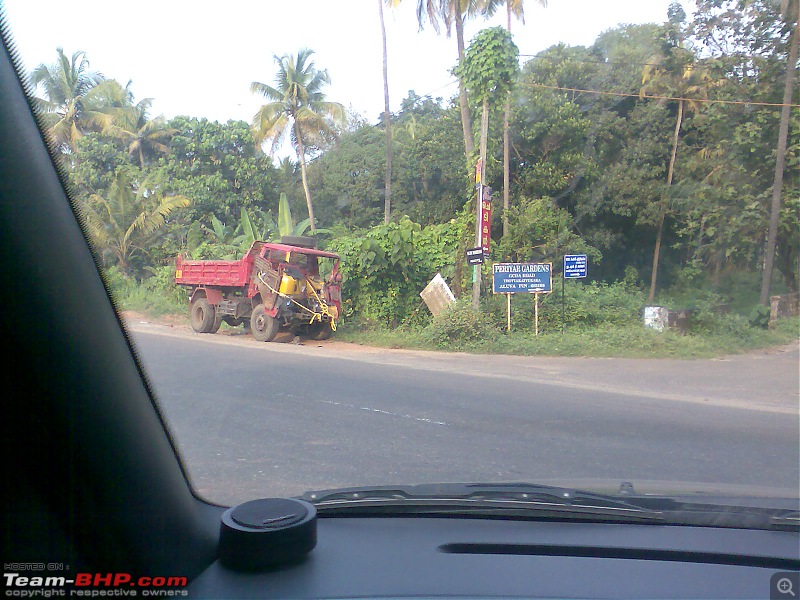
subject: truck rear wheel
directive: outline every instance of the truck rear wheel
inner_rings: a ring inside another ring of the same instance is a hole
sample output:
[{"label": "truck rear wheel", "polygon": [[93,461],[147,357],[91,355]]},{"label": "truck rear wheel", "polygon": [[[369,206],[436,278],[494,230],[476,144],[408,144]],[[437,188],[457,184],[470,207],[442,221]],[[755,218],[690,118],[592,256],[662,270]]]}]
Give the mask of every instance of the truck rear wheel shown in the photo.
[{"label": "truck rear wheel", "polygon": [[279,322],[275,319],[267,314],[263,304],[259,304],[253,309],[250,321],[251,330],[254,337],[257,341],[269,342],[275,338],[278,332],[279,326]]},{"label": "truck rear wheel", "polygon": [[216,311],[213,305],[208,302],[206,298],[201,297],[193,300],[190,307],[190,322],[193,330],[199,333],[210,333],[214,331],[214,327],[216,323]]}]

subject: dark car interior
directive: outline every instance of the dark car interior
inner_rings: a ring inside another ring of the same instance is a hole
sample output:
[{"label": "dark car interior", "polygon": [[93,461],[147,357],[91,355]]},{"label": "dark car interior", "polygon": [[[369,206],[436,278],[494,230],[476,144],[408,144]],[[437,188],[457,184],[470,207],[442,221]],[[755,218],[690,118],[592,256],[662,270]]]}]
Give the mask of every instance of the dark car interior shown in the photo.
[{"label": "dark car interior", "polygon": [[[0,58],[0,271],[5,301],[2,315],[4,422],[3,551],[4,573],[22,573],[18,565],[59,565],[52,574],[129,573],[139,576],[185,576],[188,585],[174,590],[196,598],[514,597],[547,598],[777,598],[774,577],[800,569],[797,526],[756,529],[665,524],[619,520],[603,522],[565,518],[533,518],[383,510],[318,513],[314,532],[305,531],[308,553],[288,554],[298,541],[288,536],[270,550],[278,555],[287,548],[287,561],[248,561],[247,538],[225,538],[224,559],[220,560],[222,514],[229,515],[229,528],[262,529],[286,517],[274,503],[272,517],[211,505],[193,492],[135,350],[112,303],[54,160],[42,135],[4,32]],[[307,524],[313,509],[298,519]]]}]

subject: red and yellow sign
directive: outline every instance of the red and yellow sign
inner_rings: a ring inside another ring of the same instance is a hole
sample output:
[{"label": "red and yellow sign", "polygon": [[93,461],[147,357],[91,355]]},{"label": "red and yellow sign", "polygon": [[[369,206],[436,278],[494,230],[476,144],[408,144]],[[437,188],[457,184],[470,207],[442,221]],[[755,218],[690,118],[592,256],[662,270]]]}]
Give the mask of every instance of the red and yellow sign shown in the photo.
[{"label": "red and yellow sign", "polygon": [[491,231],[491,200],[482,200],[481,217],[481,245],[484,255],[488,255],[490,251]]}]

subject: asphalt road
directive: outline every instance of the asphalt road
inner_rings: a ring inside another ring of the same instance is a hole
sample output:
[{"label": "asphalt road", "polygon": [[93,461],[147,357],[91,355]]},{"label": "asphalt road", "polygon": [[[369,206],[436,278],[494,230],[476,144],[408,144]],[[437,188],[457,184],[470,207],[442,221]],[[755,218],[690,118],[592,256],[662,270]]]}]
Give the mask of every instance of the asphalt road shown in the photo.
[{"label": "asphalt road", "polygon": [[797,490],[800,483],[797,347],[776,353],[714,361],[668,361],[491,357],[353,348],[343,344],[259,344],[244,336],[173,334],[166,327],[134,327],[133,340],[196,490],[209,500],[228,505],[259,497],[288,495],[332,487],[459,481],[512,481],[573,480],[702,482],[689,484],[688,489],[711,489],[717,483]]}]

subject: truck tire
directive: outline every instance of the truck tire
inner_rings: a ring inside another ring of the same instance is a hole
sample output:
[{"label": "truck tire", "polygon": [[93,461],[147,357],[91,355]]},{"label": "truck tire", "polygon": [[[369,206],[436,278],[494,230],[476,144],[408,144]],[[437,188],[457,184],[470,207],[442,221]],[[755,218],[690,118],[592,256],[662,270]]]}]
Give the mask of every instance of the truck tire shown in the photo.
[{"label": "truck tire", "polygon": [[317,247],[317,241],[315,237],[307,236],[281,236],[281,242],[282,244],[295,246],[316,249]]},{"label": "truck tire", "polygon": [[320,341],[329,339],[332,335],[332,329],[329,322],[319,322],[308,325],[308,336],[310,340]]},{"label": "truck tire", "polygon": [[253,309],[250,321],[250,325],[253,336],[257,341],[268,342],[273,340],[277,335],[279,328],[279,322],[267,314],[263,304],[259,304]]},{"label": "truck tire", "polygon": [[214,328],[216,320],[216,311],[213,305],[210,304],[204,296],[193,300],[190,307],[190,323],[194,331],[201,333],[211,333]]}]

